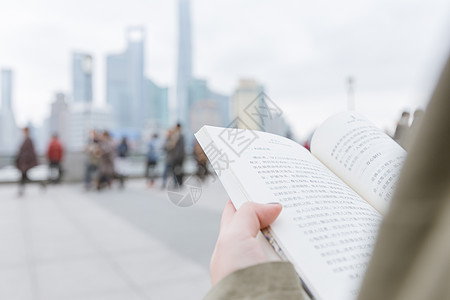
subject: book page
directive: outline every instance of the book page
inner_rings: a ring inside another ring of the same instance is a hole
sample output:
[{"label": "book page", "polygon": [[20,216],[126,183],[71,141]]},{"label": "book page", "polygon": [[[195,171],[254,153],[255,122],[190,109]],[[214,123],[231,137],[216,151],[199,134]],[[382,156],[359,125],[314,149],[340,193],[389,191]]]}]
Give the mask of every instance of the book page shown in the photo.
[{"label": "book page", "polygon": [[366,119],[354,112],[346,112],[334,116],[323,123],[315,132],[311,144],[311,152],[330,169],[381,213],[385,214],[388,208],[404,161],[407,153],[395,141]]},{"label": "book page", "polygon": [[[278,202],[284,206],[279,217],[271,227],[271,232],[286,256],[293,264],[302,279],[316,299],[351,299],[356,298],[362,278],[371,255],[381,218],[380,214],[304,148],[292,141],[272,134],[256,132],[256,137],[243,152],[230,150],[230,145],[220,138],[227,129],[206,126],[196,136],[216,171],[235,205],[239,207],[244,201],[253,201],[261,203]],[[207,150],[211,145],[222,153],[226,153],[229,164],[226,169],[220,169],[215,162],[213,152]],[[209,134],[207,139],[204,130]],[[235,177],[229,182],[230,177]]]}]

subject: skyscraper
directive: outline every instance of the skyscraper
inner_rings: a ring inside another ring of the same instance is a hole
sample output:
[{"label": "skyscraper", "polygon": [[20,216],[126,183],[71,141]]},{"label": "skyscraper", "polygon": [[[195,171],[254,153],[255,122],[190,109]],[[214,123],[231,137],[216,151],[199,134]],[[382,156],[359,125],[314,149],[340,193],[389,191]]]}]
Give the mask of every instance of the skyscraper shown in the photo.
[{"label": "skyscraper", "polygon": [[[185,126],[189,128],[191,132],[195,132],[200,128],[198,128],[199,120],[201,120],[206,121],[201,125],[209,125],[226,127],[229,123],[229,97],[220,94],[215,92],[210,89],[206,80],[202,79],[192,79],[189,88],[188,100],[189,116],[189,123]],[[218,117],[209,118],[201,115],[200,111],[208,111],[215,116],[216,112],[212,113],[213,108],[217,110]],[[192,118],[198,118],[198,121]],[[209,122],[214,119],[213,123]],[[200,107],[203,110],[199,110]],[[210,120],[207,123],[206,120]]]},{"label": "skyscraper", "polygon": [[190,6],[190,0],[178,0],[178,57],[177,80],[176,96],[177,112],[177,121],[187,125],[189,122],[189,112],[188,93],[189,87],[192,77],[192,56],[191,33]]},{"label": "skyscraper", "polygon": [[82,151],[89,137],[89,131],[94,129],[100,131],[107,130],[111,130],[111,113],[108,107],[96,107],[88,103],[74,103],[70,108],[67,122],[68,126],[67,135],[67,148],[72,151]]},{"label": "skyscraper", "polygon": [[127,48],[125,52],[119,54],[107,55],[107,102],[112,106],[114,123],[116,128],[134,130],[136,131],[141,129],[145,122],[145,112],[142,108],[144,98],[144,66],[145,30],[140,27],[132,27],[127,30]]},{"label": "skyscraper", "polygon": [[74,102],[80,102],[91,103],[93,98],[92,94],[92,74],[93,60],[91,55],[79,52],[75,52],[73,55],[73,62],[72,66],[73,72],[72,84],[73,94],[73,98]]},{"label": "skyscraper", "polygon": [[48,130],[49,130],[48,134],[52,135],[54,134],[58,134],[61,141],[66,145],[68,141],[68,127],[69,109],[68,105],[66,101],[66,95],[60,92],[55,95],[55,100],[51,103],[51,107],[49,119]]},{"label": "skyscraper", "polygon": [[13,113],[12,104],[12,88],[13,74],[11,70],[7,69],[2,69],[1,74],[1,98],[0,121],[0,153],[5,154],[12,154],[16,149],[19,136],[14,117]]},{"label": "skyscraper", "polygon": [[153,81],[149,79],[145,79],[145,83],[144,94],[145,95],[144,104],[142,107],[142,110],[145,114],[145,118],[148,123],[145,125],[149,125],[157,129],[164,129],[169,127],[169,116],[168,93],[168,87],[161,87]]},{"label": "skyscraper", "polygon": [[2,69],[1,74],[1,98],[2,110],[11,110],[12,108],[11,103],[12,105],[12,71],[8,69]]},{"label": "skyscraper", "polygon": [[276,103],[265,94],[263,86],[255,80],[251,79],[241,79],[237,88],[232,98],[232,114],[236,121],[236,125],[240,128],[252,129],[257,130],[264,131],[284,136],[289,135],[289,126],[282,115],[283,113]]},{"label": "skyscraper", "polygon": [[262,130],[261,126],[261,122],[255,122],[246,112],[247,107],[251,105],[257,105],[259,101],[258,96],[260,93],[264,91],[264,87],[255,80],[251,79],[241,79],[232,97],[232,114],[233,118],[238,118],[237,126],[241,128],[251,129],[258,130]]}]

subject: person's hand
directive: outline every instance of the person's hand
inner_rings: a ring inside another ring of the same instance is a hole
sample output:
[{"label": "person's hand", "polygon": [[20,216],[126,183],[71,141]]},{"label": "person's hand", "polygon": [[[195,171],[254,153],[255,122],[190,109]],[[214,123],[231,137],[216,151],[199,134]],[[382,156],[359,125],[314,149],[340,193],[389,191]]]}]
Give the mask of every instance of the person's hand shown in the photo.
[{"label": "person's hand", "polygon": [[269,226],[278,216],[282,209],[281,204],[259,204],[252,202],[248,202],[242,205],[237,212],[230,200],[228,201],[223,212],[220,227],[220,231],[212,257],[210,266],[211,280],[213,286],[223,278],[229,274],[237,270],[261,263],[267,262],[268,258],[261,245],[256,238],[259,230]]}]

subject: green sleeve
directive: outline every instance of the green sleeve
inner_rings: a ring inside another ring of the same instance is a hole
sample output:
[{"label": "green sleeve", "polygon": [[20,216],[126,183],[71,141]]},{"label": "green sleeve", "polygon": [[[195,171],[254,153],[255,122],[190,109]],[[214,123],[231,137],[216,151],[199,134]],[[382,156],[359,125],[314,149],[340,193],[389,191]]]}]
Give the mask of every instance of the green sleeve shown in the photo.
[{"label": "green sleeve", "polygon": [[276,299],[293,300],[304,300],[302,288],[300,281],[291,263],[285,262],[270,262],[253,266],[236,271],[224,278],[211,289],[203,300],[227,300],[231,299],[236,300],[270,300]]}]

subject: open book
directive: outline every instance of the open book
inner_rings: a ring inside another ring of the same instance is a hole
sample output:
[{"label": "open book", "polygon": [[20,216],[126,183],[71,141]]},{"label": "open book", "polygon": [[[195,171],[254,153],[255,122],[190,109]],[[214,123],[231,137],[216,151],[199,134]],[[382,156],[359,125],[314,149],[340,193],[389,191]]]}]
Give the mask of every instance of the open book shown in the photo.
[{"label": "open book", "polygon": [[292,262],[309,293],[316,299],[351,299],[357,296],[364,273],[370,258],[382,217],[387,211],[406,153],[397,143],[367,120],[352,111],[332,116],[317,129],[312,139],[310,152],[292,140],[272,134],[250,130],[204,126],[195,135],[205,152],[235,207],[239,208],[246,200],[261,203],[279,202],[284,206],[281,214],[269,229],[270,235],[281,250],[284,257]]}]

